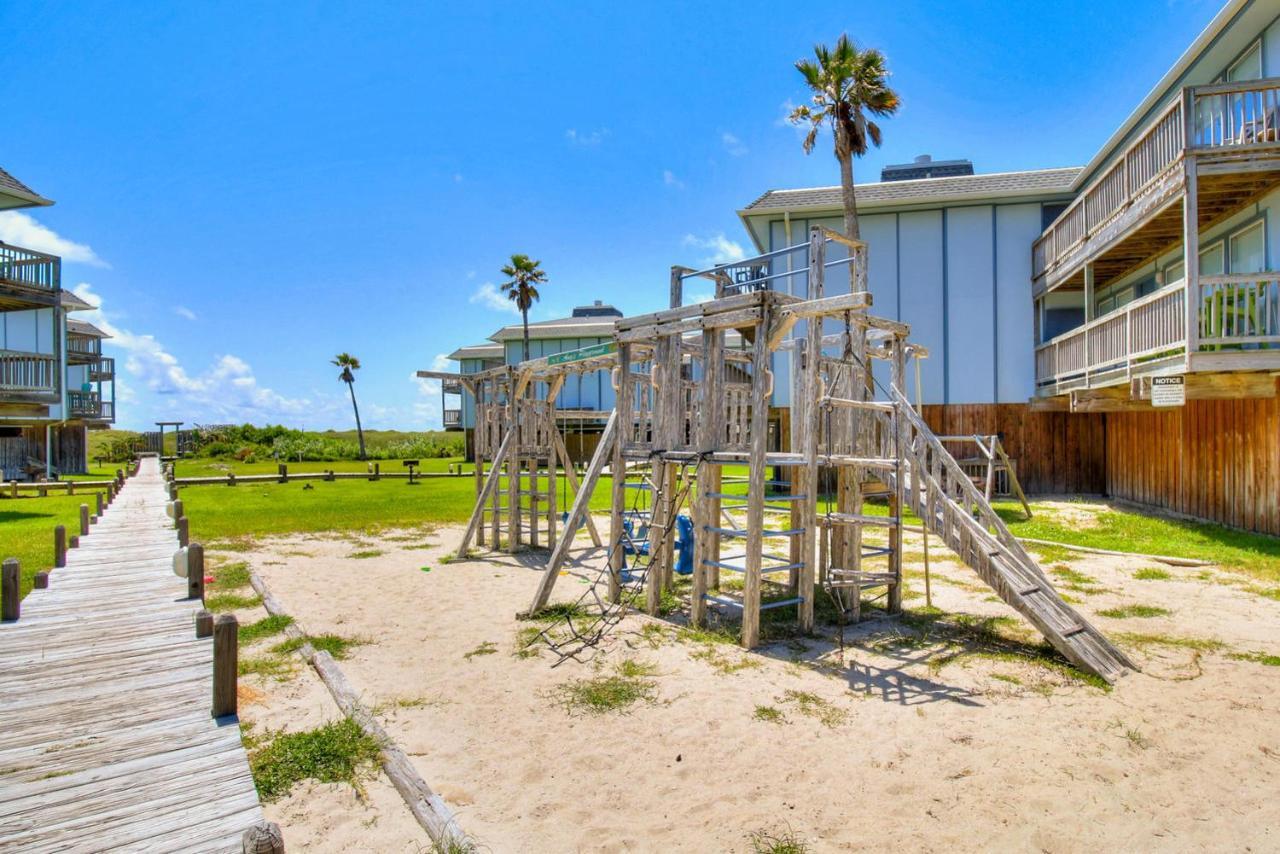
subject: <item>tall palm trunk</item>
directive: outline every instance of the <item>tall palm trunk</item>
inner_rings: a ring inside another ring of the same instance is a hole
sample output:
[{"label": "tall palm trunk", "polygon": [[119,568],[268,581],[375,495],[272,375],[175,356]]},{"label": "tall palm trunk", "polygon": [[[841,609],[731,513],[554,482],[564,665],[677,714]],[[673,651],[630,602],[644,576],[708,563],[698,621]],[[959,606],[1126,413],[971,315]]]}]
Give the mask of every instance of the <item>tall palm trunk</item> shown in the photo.
[{"label": "tall palm trunk", "polygon": [[[844,210],[844,225],[846,236],[855,240],[860,240],[860,232],[856,208],[856,203],[853,176],[852,156],[850,152],[839,157],[840,165],[842,192],[842,199]],[[848,267],[850,282],[850,291],[855,292],[862,289],[854,264],[850,263]]]},{"label": "tall palm trunk", "polygon": [[347,381],[356,422],[358,438],[360,458],[362,461],[366,459],[366,450],[357,402],[354,392],[354,385],[352,381]]},{"label": "tall palm trunk", "polygon": [[529,343],[528,310],[527,306],[521,308],[523,327],[523,360],[527,362],[530,358]]}]

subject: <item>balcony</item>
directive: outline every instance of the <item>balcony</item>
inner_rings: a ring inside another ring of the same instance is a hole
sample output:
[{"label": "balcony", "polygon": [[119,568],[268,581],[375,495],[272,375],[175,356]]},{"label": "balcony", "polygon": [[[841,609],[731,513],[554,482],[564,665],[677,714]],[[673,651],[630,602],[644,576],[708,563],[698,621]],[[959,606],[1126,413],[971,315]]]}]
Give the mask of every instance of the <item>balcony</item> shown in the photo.
[{"label": "balcony", "polygon": [[48,402],[56,397],[59,387],[57,380],[57,359],[55,355],[5,350],[0,350],[0,401],[33,401]]},{"label": "balcony", "polygon": [[88,378],[90,382],[109,382],[114,381],[114,357],[101,357],[95,362],[90,363],[88,374]]},{"label": "balcony", "polygon": [[1182,201],[1191,187],[1197,224],[1200,230],[1247,203],[1260,193],[1280,183],[1280,77],[1185,88],[1181,97],[1150,121],[1123,153],[1088,185],[1077,198],[1033,244],[1032,262],[1036,296],[1057,286],[1082,287],[1084,265],[1092,262],[1095,281],[1101,285],[1179,243],[1183,235]]},{"label": "balcony", "polygon": [[459,409],[444,409],[442,421],[445,430],[458,430],[462,429],[462,411]]},{"label": "balcony", "polygon": [[1079,389],[1107,387],[1127,382],[1135,376],[1202,371],[1280,369],[1280,272],[1199,277],[1194,289],[1196,306],[1191,352],[1188,356],[1187,283],[1174,283],[1036,347],[1036,383],[1038,395],[1049,396]]},{"label": "balcony", "polygon": [[463,385],[461,381],[456,379],[450,380],[442,380],[442,393],[450,395],[461,395],[463,392]]},{"label": "balcony", "polygon": [[114,421],[114,409],[113,402],[102,400],[99,394],[95,392],[67,392],[68,417],[89,420]]},{"label": "balcony", "polygon": [[68,364],[90,364],[98,361],[101,357],[101,339],[97,337],[77,334],[68,332],[66,339]]},{"label": "balcony", "polygon": [[60,285],[60,261],[58,257],[18,247],[0,242],[0,310],[19,310],[37,306],[55,305]]}]

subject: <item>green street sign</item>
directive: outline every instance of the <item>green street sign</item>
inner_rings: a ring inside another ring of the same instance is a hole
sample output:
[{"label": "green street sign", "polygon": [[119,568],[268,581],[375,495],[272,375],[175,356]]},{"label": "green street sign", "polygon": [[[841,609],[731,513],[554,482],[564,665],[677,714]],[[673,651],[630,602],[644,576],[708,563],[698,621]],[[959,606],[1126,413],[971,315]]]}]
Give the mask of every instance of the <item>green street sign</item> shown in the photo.
[{"label": "green street sign", "polygon": [[547,357],[547,365],[556,365],[569,363],[609,354],[616,351],[616,345],[613,341],[551,355]]}]

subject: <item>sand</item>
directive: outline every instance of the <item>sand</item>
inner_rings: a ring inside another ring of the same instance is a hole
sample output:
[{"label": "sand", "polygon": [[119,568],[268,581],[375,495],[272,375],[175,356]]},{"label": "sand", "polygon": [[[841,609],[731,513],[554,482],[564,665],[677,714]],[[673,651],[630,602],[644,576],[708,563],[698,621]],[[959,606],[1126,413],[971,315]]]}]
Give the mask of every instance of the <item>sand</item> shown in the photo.
[{"label": "sand", "polygon": [[[266,542],[246,557],[306,630],[366,638],[341,667],[370,705],[380,705],[387,729],[487,851],[750,851],[753,833],[794,834],[817,852],[881,845],[920,851],[984,848],[1045,851],[1183,849],[1275,850],[1280,844],[1280,668],[1233,656],[1280,652],[1280,602],[1248,592],[1249,581],[1218,571],[1166,567],[1170,580],[1134,580],[1135,570],[1159,565],[1147,560],[1079,555],[1069,567],[1092,578],[1071,595],[1102,630],[1219,641],[1220,649],[1196,649],[1132,639],[1120,641],[1144,668],[1107,692],[1018,657],[957,656],[953,644],[920,642],[899,620],[875,616],[847,633],[848,648],[813,639],[776,644],[753,653],[679,637],[679,620],[629,616],[592,661],[554,666],[554,655],[518,656],[516,612],[528,606],[544,556],[493,556],[445,565],[440,562],[461,531],[443,527],[423,539],[297,537]],[[373,776],[360,799],[348,786],[309,784],[267,808],[293,850],[411,851],[430,844],[383,777]],[[303,728],[338,714],[314,674],[304,668],[287,682],[253,677],[244,682],[264,696],[243,715],[263,728]],[[570,681],[614,674],[625,659],[653,666],[653,701],[596,716],[565,707],[558,689]],[[934,604],[945,611],[981,616],[1017,616],[959,564],[935,561]],[[1165,608],[1169,617],[1108,619],[1096,612],[1135,602]],[[587,588],[578,567],[558,582],[555,599],[576,598]],[[907,608],[921,608],[919,573],[912,573]],[[385,553],[365,560],[347,556],[372,547]]]}]

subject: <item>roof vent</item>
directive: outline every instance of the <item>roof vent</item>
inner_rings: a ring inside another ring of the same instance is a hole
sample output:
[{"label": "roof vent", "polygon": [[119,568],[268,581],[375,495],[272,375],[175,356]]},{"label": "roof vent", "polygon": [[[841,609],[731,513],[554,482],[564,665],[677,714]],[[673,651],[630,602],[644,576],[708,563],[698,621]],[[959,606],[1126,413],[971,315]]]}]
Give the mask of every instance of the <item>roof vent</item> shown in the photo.
[{"label": "roof vent", "polygon": [[881,174],[882,182],[974,175],[973,163],[968,159],[937,161],[928,154],[923,154],[914,158],[913,163],[888,165],[883,168]]}]

